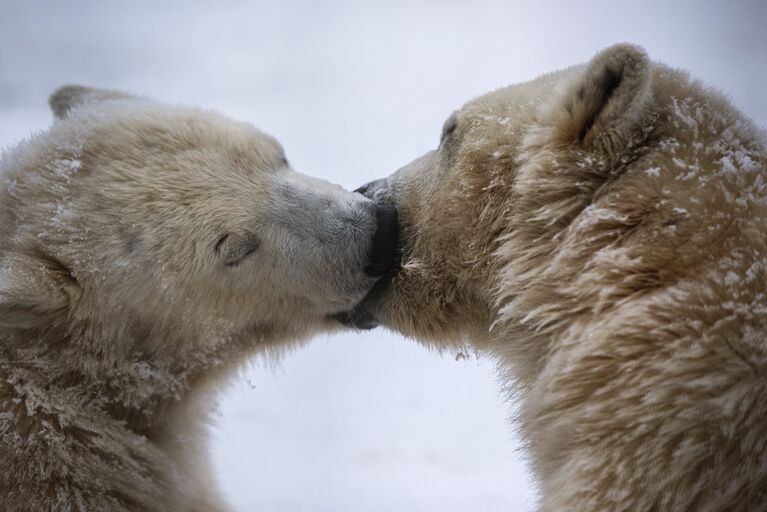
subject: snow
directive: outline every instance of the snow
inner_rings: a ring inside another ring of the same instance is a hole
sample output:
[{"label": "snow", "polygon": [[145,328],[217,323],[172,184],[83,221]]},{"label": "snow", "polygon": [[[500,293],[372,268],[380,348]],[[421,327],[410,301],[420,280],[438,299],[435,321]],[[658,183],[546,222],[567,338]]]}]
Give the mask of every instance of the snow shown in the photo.
[{"label": "snow", "polygon": [[[210,107],[255,124],[280,139],[294,168],[352,188],[385,175],[436,145],[442,124],[449,114],[470,98],[497,87],[587,60],[599,49],[621,40],[643,44],[653,58],[692,70],[696,76],[730,93],[734,103],[763,126],[767,124],[767,100],[761,85],[767,81],[765,16],[767,7],[756,3],[643,2],[631,5],[600,0],[585,5],[566,2],[384,2],[279,2],[268,5],[234,0],[221,3],[139,0],[129,3],[76,0],[68,2],[0,2],[0,148],[45,127],[51,121],[45,99],[55,87],[69,82],[124,89],[166,101]],[[435,355],[413,342],[379,329],[366,334],[349,333],[315,341],[306,348],[287,356],[276,370],[255,363],[221,399],[211,450],[224,493],[238,511],[481,511],[533,510],[534,494],[512,425],[506,420],[513,413],[501,400],[492,360]],[[750,157],[735,145],[721,167],[748,171]],[[78,162],[61,162],[60,172],[77,172]],[[692,104],[681,122],[696,122],[696,109]],[[678,26],[685,26],[685,38],[678,38]]]},{"label": "snow", "polygon": [[724,280],[725,285],[729,286],[733,286],[741,281],[740,277],[735,272],[731,271],[730,271],[725,275]]},{"label": "snow", "polygon": [[649,168],[644,171],[648,176],[657,177],[661,174],[660,173],[661,169],[658,167],[651,167],[653,168]]},{"label": "snow", "polygon": [[11,287],[10,270],[11,270],[9,266],[0,266],[0,300],[2,300],[3,293]]},{"label": "snow", "polygon": [[[228,418],[231,425],[218,431],[218,467],[230,497],[239,489],[250,490],[237,504],[240,510],[355,510],[378,511],[401,510],[504,510],[509,503],[530,510],[533,500],[518,448],[506,421],[507,412],[500,404],[499,389],[492,375],[492,361],[434,354],[406,340],[378,331],[317,340],[309,347],[289,357],[274,371],[257,364],[237,386],[221,406],[220,418]],[[252,447],[246,449],[226,437],[249,441]]]}]

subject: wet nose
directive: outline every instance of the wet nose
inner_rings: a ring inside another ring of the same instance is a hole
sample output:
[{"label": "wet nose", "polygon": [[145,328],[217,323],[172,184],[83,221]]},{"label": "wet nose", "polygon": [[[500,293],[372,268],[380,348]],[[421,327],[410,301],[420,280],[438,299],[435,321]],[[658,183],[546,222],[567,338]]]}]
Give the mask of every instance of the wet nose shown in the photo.
[{"label": "wet nose", "polygon": [[371,199],[374,199],[374,195],[376,190],[385,182],[385,179],[378,179],[367,183],[358,188],[354,192],[361,194]]},{"label": "wet nose", "polygon": [[369,265],[365,268],[365,272],[368,276],[375,277],[383,277],[397,266],[398,253],[398,240],[399,236],[398,217],[397,210],[393,206],[376,204],[376,228],[373,237],[369,261]]}]

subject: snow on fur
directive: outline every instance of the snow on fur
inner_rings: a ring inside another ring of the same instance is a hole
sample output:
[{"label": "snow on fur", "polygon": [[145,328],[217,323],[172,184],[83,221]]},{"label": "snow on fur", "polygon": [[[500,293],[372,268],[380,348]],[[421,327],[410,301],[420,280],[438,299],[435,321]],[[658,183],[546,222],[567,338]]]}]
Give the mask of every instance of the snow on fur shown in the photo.
[{"label": "snow on fur", "polygon": [[405,241],[403,270],[372,310],[391,327],[439,348],[466,341],[497,356],[511,396],[520,402],[519,425],[540,491],[539,511],[683,510],[744,512],[767,509],[767,187],[765,139],[726,99],[675,69],[651,62],[640,48],[620,44],[603,51],[586,64],[493,92],[470,102],[455,113],[456,127],[438,148],[391,176],[376,194],[398,203]]}]

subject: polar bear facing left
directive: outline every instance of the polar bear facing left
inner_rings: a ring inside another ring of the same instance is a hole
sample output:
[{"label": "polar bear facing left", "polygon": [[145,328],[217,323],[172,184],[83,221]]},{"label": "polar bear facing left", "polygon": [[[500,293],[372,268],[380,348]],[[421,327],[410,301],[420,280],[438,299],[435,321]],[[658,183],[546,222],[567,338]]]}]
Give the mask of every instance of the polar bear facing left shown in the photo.
[{"label": "polar bear facing left", "polygon": [[354,307],[388,269],[395,252],[396,212],[330,184],[292,171],[281,146],[271,137],[246,124],[200,109],[165,105],[117,92],[70,86],[59,89],[49,100],[57,118],[51,128],[8,150],[0,161],[0,496],[0,511],[226,511],[206,466],[206,421],[217,386],[253,353],[278,351],[336,326],[335,314]]}]

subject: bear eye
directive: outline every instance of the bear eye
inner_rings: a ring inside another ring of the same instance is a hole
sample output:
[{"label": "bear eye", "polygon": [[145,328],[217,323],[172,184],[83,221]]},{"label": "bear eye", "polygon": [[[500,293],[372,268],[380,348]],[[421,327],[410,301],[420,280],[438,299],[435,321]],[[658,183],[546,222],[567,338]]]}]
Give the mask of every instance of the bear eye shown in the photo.
[{"label": "bear eye", "polygon": [[245,236],[241,236],[228,233],[218,239],[215,245],[215,252],[221,259],[226,267],[235,267],[241,263],[247,258],[255,253],[259,246],[259,242],[254,235],[249,233]]}]

